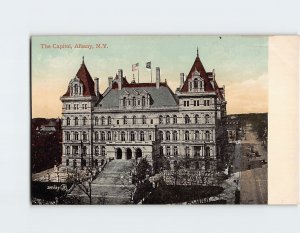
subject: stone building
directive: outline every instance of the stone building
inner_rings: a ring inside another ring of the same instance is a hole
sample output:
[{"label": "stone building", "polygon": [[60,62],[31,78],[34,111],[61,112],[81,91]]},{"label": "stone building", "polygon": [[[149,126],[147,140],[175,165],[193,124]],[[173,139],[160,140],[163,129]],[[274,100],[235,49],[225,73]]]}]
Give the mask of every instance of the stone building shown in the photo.
[{"label": "stone building", "polygon": [[225,89],[219,87],[215,79],[215,72],[206,72],[198,55],[197,50],[197,56],[189,72],[186,76],[181,72],[180,77],[180,84],[175,93],[170,89],[166,81],[162,82],[160,76],[160,68],[156,66],[156,83],[137,83],[133,80],[130,84],[120,68],[114,77],[108,77],[108,87],[102,95],[99,91],[99,83],[98,78],[92,79],[83,60],[82,64],[74,78],[70,81],[67,91],[61,98],[63,104],[62,113],[63,144],[62,165],[67,166],[97,166],[105,159],[125,160],[132,159],[145,158],[157,169],[159,159],[163,156],[167,157],[171,165],[184,158],[194,158],[192,167],[199,169],[203,166],[200,161],[208,160],[213,161],[220,160],[223,129],[223,120],[226,115]]}]

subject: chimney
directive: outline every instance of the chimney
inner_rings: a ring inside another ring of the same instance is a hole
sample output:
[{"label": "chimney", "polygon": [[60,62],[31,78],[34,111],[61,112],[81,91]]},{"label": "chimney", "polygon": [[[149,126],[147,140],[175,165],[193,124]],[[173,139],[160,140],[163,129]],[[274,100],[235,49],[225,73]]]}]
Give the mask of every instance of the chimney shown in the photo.
[{"label": "chimney", "polygon": [[97,78],[94,78],[94,90],[97,97],[99,94],[99,78],[95,77]]},{"label": "chimney", "polygon": [[184,73],[180,73],[180,88],[182,88],[184,81]]},{"label": "chimney", "polygon": [[213,81],[215,81],[215,69],[212,70]]},{"label": "chimney", "polygon": [[121,90],[122,89],[122,85],[123,71],[122,69],[118,69],[118,89]]},{"label": "chimney", "polygon": [[109,88],[112,88],[113,77],[109,76],[111,77],[108,77],[108,82]]},{"label": "chimney", "polygon": [[156,67],[156,88],[159,89],[160,83],[160,68],[158,67]]}]

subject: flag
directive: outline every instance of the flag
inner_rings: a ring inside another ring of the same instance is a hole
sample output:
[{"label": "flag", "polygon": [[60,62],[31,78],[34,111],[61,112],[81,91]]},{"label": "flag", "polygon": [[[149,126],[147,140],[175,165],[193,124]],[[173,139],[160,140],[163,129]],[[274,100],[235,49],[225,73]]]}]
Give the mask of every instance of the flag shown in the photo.
[{"label": "flag", "polygon": [[147,69],[151,69],[151,61],[146,63],[146,67]]},{"label": "flag", "polygon": [[132,67],[132,71],[134,71],[138,69],[139,67],[139,63],[135,63],[137,64],[133,64]]}]

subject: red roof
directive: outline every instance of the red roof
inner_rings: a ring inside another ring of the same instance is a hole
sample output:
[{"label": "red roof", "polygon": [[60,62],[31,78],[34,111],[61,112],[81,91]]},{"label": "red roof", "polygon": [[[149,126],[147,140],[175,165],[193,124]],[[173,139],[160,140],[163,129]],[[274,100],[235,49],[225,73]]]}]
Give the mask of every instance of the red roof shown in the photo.
[{"label": "red roof", "polygon": [[[76,75],[81,81],[83,84],[83,96],[94,96],[96,95],[94,89],[94,82],[84,62],[83,61]],[[67,92],[62,96],[70,96],[70,89],[68,88]]]},{"label": "red roof", "polygon": [[[196,69],[200,74],[200,75],[204,80],[204,90],[209,92],[214,91],[214,89],[210,82],[208,77],[208,73],[205,70],[199,57],[200,56],[197,56],[192,67],[191,68],[189,73],[180,91],[181,92],[188,92],[188,80],[192,78],[192,75],[195,71]],[[209,74],[210,76],[210,73]]]}]

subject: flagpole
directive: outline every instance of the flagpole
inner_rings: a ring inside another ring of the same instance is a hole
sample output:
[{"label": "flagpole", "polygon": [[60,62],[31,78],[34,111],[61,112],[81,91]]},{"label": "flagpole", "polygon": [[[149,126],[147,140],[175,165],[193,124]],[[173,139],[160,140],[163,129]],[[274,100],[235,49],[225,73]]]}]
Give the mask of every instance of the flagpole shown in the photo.
[{"label": "flagpole", "polygon": [[151,67],[151,84],[152,82],[152,65]]},{"label": "flagpole", "polygon": [[139,82],[139,65],[138,67],[138,84]]}]

